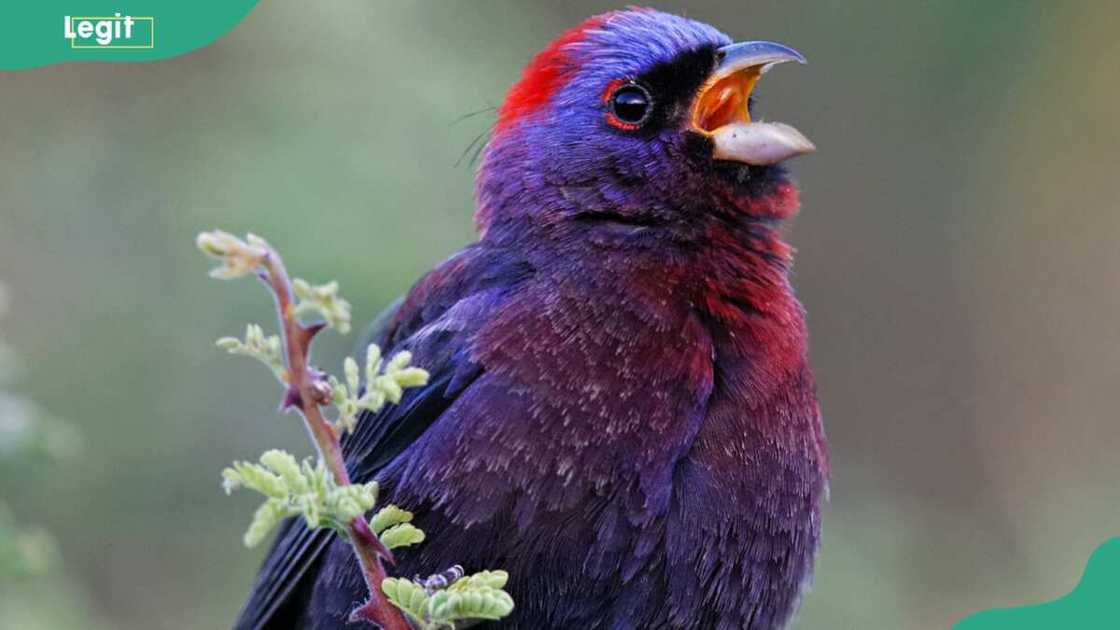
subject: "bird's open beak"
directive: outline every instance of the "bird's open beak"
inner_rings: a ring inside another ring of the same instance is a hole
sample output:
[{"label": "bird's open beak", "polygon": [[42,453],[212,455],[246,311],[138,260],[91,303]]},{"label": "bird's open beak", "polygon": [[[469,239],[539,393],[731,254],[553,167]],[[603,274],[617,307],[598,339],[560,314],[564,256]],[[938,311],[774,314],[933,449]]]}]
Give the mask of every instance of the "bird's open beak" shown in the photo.
[{"label": "bird's open beak", "polygon": [[794,49],[774,42],[754,41],[728,45],[718,49],[718,64],[710,77],[701,87],[693,103],[691,121],[693,130],[711,138],[714,145],[713,155],[716,159],[734,161],[754,165],[769,165],[816,150],[814,144],[792,126],[781,123],[751,121],[748,109],[748,100],[759,77],[776,64],[793,61],[805,64],[805,58]]}]

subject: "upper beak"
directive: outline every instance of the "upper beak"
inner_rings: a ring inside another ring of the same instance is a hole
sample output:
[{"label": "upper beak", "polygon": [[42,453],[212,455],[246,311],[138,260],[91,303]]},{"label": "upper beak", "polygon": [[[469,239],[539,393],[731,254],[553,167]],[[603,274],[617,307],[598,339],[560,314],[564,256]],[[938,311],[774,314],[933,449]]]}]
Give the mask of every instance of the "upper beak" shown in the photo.
[{"label": "upper beak", "polygon": [[774,65],[790,61],[805,63],[805,58],[795,50],[778,43],[763,41],[753,41],[733,44],[717,49],[718,64],[707,81],[701,87],[694,101],[691,122],[694,131],[711,137],[714,145],[713,156],[717,159],[735,161],[753,165],[769,165],[816,150],[814,144],[793,127],[782,123],[751,122],[748,107],[749,97],[760,76]]}]

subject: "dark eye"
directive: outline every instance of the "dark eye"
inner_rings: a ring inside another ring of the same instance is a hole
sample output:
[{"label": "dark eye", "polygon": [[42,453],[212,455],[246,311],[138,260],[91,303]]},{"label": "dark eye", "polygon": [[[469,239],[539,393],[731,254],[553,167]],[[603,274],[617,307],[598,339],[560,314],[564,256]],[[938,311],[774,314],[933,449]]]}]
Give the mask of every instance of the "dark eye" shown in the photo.
[{"label": "dark eye", "polygon": [[642,86],[635,84],[626,84],[616,89],[611,96],[611,114],[623,127],[632,129],[636,128],[646,121],[652,109],[652,99],[647,91]]}]

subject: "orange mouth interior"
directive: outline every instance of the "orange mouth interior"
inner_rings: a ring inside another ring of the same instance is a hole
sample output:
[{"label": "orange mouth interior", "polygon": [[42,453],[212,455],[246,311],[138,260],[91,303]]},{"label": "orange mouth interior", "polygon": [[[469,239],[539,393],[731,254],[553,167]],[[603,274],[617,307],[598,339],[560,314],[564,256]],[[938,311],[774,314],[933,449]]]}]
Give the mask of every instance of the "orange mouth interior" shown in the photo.
[{"label": "orange mouth interior", "polygon": [[733,123],[750,123],[750,115],[748,109],[749,97],[761,74],[762,66],[751,66],[711,80],[702,87],[693,107],[692,121],[693,127],[697,130],[710,133],[722,126]]}]

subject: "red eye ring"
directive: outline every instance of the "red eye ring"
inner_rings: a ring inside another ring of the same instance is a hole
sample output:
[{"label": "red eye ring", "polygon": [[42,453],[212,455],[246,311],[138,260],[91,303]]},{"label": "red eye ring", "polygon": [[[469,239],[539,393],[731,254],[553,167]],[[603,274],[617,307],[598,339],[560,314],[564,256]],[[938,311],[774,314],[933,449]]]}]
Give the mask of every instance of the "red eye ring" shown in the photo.
[{"label": "red eye ring", "polygon": [[648,120],[653,109],[653,101],[648,91],[641,85],[631,80],[615,79],[609,83],[604,92],[602,98],[607,108],[606,117],[608,123],[617,128],[627,131],[633,131],[639,129]]}]

